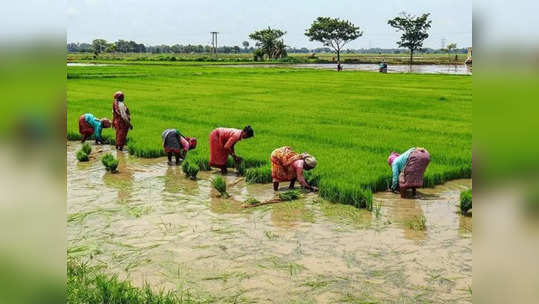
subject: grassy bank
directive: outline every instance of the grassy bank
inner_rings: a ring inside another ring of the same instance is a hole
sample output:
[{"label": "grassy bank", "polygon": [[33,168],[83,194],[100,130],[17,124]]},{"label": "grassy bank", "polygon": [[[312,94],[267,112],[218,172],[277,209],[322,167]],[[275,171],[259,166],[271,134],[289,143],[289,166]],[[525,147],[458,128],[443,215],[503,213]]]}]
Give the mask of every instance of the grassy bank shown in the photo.
[{"label": "grassy bank", "polygon": [[83,303],[91,304],[96,303],[121,304],[119,303],[140,304],[181,304],[210,303],[214,301],[210,298],[206,299],[195,298],[188,293],[164,292],[153,292],[148,284],[143,288],[133,287],[129,281],[120,280],[115,276],[108,276],[101,272],[99,268],[89,266],[83,263],[71,261],[67,263],[66,303],[78,304]]},{"label": "grassy bank", "polygon": [[[130,132],[128,146],[130,153],[143,157],[154,157],[162,155],[160,132],[167,128],[178,128],[184,135],[199,137],[199,144],[196,150],[189,152],[188,158],[193,158],[202,171],[208,168],[208,136],[213,128],[223,126],[240,128],[247,124],[253,125],[256,137],[241,142],[235,147],[238,154],[245,158],[247,170],[246,177],[250,182],[270,182],[269,156],[273,149],[287,144],[299,152],[307,151],[317,157],[319,166],[308,175],[309,180],[320,187],[320,195],[328,200],[369,208],[372,192],[386,189],[391,175],[386,156],[393,150],[402,152],[413,146],[426,147],[433,158],[425,176],[425,185],[432,186],[454,178],[471,177],[472,105],[471,76],[401,74],[384,74],[364,72],[342,72],[281,68],[275,69],[130,65],[122,66],[68,67],[67,96],[67,132],[70,139],[78,139],[78,116],[89,111],[99,117],[110,117],[113,92],[123,90],[132,114],[134,130]],[[113,129],[104,129],[105,137],[113,137]]]},{"label": "grassy bank", "polygon": [[[67,56],[67,62],[83,62],[106,63],[116,62],[136,64],[136,63],[176,65],[211,64],[252,64],[275,63],[336,63],[336,54],[330,53],[308,54],[290,54],[289,57],[278,60],[259,62],[253,61],[253,55],[248,53],[228,54],[218,54],[217,58],[210,54],[177,54],[123,53],[107,53],[101,54],[95,58],[93,53],[69,53]],[[341,54],[341,61],[344,63],[372,63],[376,64],[385,60],[388,64],[409,64],[409,54]],[[439,54],[419,54],[414,57],[414,64],[463,64],[467,57],[467,54],[458,54],[455,62],[455,55]]]}]

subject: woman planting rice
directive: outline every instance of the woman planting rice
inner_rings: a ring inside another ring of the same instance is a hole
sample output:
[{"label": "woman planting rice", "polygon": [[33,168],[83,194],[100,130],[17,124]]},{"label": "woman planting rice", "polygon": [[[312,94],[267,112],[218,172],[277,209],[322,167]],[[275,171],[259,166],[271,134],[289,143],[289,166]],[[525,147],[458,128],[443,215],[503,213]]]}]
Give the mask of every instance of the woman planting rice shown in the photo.
[{"label": "woman planting rice", "polygon": [[392,180],[391,191],[397,193],[398,188],[400,191],[401,197],[405,198],[405,193],[406,189],[411,188],[413,189],[413,193],[415,196],[415,191],[417,187],[423,187],[423,175],[430,161],[430,156],[427,150],[423,148],[414,148],[409,149],[401,155],[393,151],[388,158],[388,163],[392,168]]},{"label": "woman planting rice", "polygon": [[186,137],[181,134],[177,129],[166,129],[162,134],[163,146],[165,153],[167,153],[169,165],[172,165],[172,155],[175,154],[176,165],[177,165],[184,160],[188,151],[196,148],[197,142],[197,138]]},{"label": "woman planting rice", "polygon": [[88,113],[80,116],[79,121],[79,132],[82,137],[81,142],[84,143],[91,135],[95,134],[96,144],[100,144],[104,143],[101,133],[103,128],[111,128],[111,122],[106,118],[98,119],[92,114]]},{"label": "woman planting rice", "polygon": [[116,131],[116,147],[118,150],[122,150],[125,144],[128,131],[133,129],[130,120],[130,113],[128,108],[123,101],[124,101],[124,96],[123,92],[119,91],[114,94],[113,111],[113,126]]},{"label": "woman planting rice", "polygon": [[298,180],[302,186],[313,191],[317,191],[317,188],[308,184],[303,175],[304,170],[310,170],[316,168],[317,162],[315,158],[307,153],[297,154],[290,147],[286,146],[274,150],[271,154],[271,158],[273,186],[274,190],[277,191],[279,186],[279,182],[290,181],[289,189],[293,189],[296,180]]},{"label": "woman planting rice", "polygon": [[209,140],[210,144],[210,166],[213,167],[220,168],[222,174],[227,174],[227,163],[228,155],[231,155],[236,163],[240,162],[241,158],[235,154],[234,145],[239,141],[243,139],[249,138],[254,136],[254,132],[251,126],[246,126],[243,130],[228,128],[218,128],[213,130],[210,134]]}]

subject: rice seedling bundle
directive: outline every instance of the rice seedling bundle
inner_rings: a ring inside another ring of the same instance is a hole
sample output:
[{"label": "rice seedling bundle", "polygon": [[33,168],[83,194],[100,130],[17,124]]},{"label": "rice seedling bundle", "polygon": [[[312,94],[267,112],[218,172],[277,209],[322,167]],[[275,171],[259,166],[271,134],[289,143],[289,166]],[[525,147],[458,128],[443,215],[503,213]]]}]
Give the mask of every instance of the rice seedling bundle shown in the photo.
[{"label": "rice seedling bundle", "polygon": [[225,181],[222,176],[218,175],[219,176],[215,176],[212,180],[212,186],[219,192],[221,197],[229,197],[229,195],[227,192],[227,186]]},{"label": "rice seedling bundle", "polygon": [[463,214],[469,213],[468,212],[471,208],[472,210],[472,189],[468,189],[470,190],[463,191],[461,192],[460,197],[460,209]]},{"label": "rice seedling bundle", "polygon": [[86,142],[82,144],[81,150],[83,151],[88,155],[90,155],[92,150],[92,148],[90,144]]},{"label": "rice seedling bundle", "polygon": [[184,160],[182,164],[182,170],[186,176],[193,180],[197,179],[197,175],[200,170],[199,166],[193,161],[189,159],[190,160]]},{"label": "rice seedling bundle", "polygon": [[87,162],[89,159],[89,157],[87,153],[82,150],[79,150],[76,155],[77,159],[81,162]]},{"label": "rice seedling bundle", "polygon": [[107,171],[109,171],[113,173],[117,172],[118,162],[118,160],[110,153],[106,153],[108,154],[103,155],[102,159],[102,163],[105,167]]},{"label": "rice seedling bundle", "polygon": [[279,194],[279,199],[283,201],[290,201],[295,200],[301,197],[301,195],[299,191],[295,190],[290,190],[280,193]]}]

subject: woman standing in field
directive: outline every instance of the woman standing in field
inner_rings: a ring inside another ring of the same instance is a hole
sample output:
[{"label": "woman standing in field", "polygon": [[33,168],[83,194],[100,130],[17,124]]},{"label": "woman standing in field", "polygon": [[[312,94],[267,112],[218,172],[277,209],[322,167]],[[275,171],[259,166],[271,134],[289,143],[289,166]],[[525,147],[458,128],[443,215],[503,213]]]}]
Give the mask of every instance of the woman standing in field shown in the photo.
[{"label": "woman standing in field", "polygon": [[391,191],[397,193],[397,190],[400,190],[401,195],[404,199],[406,189],[412,188],[415,196],[415,188],[422,187],[423,185],[423,175],[430,161],[430,155],[426,149],[412,147],[401,155],[393,151],[388,158],[388,163],[392,170],[392,180]]},{"label": "woman standing in field", "polygon": [[197,139],[183,136],[177,129],[166,129],[162,134],[163,146],[164,150],[168,157],[168,164],[172,166],[172,155],[175,154],[176,165],[180,164],[181,161],[184,160],[188,151],[196,148],[197,143]]},{"label": "woman standing in field", "polygon": [[130,120],[130,113],[128,108],[124,102],[124,96],[123,92],[119,91],[114,94],[113,109],[113,126],[116,132],[116,149],[121,151],[126,142],[126,139],[128,131],[133,129]]},{"label": "woman standing in field", "polygon": [[317,191],[317,188],[308,184],[305,179],[303,174],[304,170],[311,170],[315,168],[317,164],[317,160],[312,156],[307,153],[303,153],[299,154],[295,152],[288,146],[284,146],[273,151],[270,158],[271,162],[273,186],[274,190],[277,191],[279,186],[279,182],[290,181],[289,189],[293,189],[296,180],[298,180],[302,186],[313,191]]},{"label": "woman standing in field", "polygon": [[111,122],[106,118],[98,119],[92,114],[88,113],[80,116],[79,121],[79,132],[82,136],[81,141],[83,144],[91,135],[95,134],[96,144],[100,144],[104,143],[101,133],[103,128],[111,128]]},{"label": "woman standing in field", "polygon": [[231,155],[236,163],[241,161],[241,158],[235,154],[234,147],[236,143],[243,139],[246,139],[254,136],[254,132],[251,126],[246,126],[242,130],[230,128],[219,128],[215,129],[211,132],[209,137],[210,151],[210,166],[213,167],[220,168],[222,174],[227,174],[227,163],[228,155]]}]

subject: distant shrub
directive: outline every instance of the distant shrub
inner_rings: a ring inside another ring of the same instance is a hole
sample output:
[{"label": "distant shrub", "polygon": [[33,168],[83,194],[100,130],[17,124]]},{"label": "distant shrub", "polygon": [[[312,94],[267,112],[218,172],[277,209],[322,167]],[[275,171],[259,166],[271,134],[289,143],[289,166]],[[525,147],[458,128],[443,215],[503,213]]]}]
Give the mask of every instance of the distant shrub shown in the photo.
[{"label": "distant shrub", "polygon": [[279,196],[280,200],[285,201],[289,201],[298,199],[301,195],[299,191],[295,190],[289,190],[282,193],[279,193]]},{"label": "distant shrub", "polygon": [[90,144],[86,142],[86,143],[83,144],[81,150],[85,152],[85,153],[89,155],[90,153],[91,155],[92,148]]},{"label": "distant shrub", "polygon": [[219,192],[221,197],[229,197],[229,195],[227,192],[227,186],[222,176],[218,175],[212,179],[212,186]]},{"label": "distant shrub", "polygon": [[461,192],[460,197],[460,208],[462,213],[464,214],[468,213],[469,210],[472,209],[472,189],[469,190]]},{"label": "distant shrub", "polygon": [[197,179],[197,175],[200,170],[199,166],[191,160],[184,160],[182,164],[182,170],[186,176],[193,180]]},{"label": "distant shrub", "polygon": [[89,158],[88,154],[83,151],[84,150],[79,150],[76,155],[77,159],[81,162],[85,162],[89,160]]},{"label": "distant shrub", "polygon": [[118,161],[112,154],[108,153],[102,157],[102,163],[105,167],[108,172],[109,170],[112,174],[113,173],[117,172],[118,162]]}]

